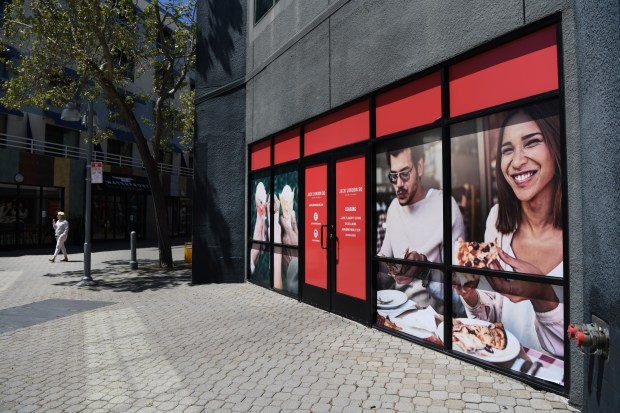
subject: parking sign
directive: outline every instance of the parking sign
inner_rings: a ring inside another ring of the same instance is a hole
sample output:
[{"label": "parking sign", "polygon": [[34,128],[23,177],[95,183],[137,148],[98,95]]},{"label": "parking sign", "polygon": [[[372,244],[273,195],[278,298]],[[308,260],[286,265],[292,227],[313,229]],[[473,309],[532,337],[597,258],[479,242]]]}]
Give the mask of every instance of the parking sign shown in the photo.
[{"label": "parking sign", "polygon": [[103,166],[102,162],[91,162],[91,183],[96,184],[104,183],[103,182],[103,170],[102,166]]}]

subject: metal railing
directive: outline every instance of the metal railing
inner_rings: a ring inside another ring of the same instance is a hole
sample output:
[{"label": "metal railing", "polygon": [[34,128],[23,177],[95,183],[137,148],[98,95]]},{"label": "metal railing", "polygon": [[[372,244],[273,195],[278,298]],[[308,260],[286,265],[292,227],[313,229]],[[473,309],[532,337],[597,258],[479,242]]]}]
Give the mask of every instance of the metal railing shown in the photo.
[{"label": "metal railing", "polygon": [[[4,134],[0,134],[0,149],[11,149],[34,154],[65,158],[86,160],[86,149],[60,144],[40,141],[33,139],[19,136]],[[144,165],[141,159],[114,154],[107,153],[94,150],[92,158],[92,162],[102,162],[108,165],[144,169]],[[193,168],[175,166],[170,164],[158,163],[158,170],[160,174],[176,175],[189,177],[193,176]]]}]

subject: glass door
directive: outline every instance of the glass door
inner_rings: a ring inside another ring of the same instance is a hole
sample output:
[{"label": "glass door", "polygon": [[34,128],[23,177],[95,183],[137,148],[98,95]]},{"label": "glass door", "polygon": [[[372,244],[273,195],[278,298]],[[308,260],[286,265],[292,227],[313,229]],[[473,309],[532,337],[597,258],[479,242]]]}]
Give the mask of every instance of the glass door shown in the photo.
[{"label": "glass door", "polygon": [[304,194],[304,268],[303,301],[316,306],[364,323],[369,323],[370,312],[368,297],[369,286],[367,275],[366,183],[367,179],[366,156],[360,153],[350,156],[339,154],[328,155],[303,168],[305,181]]}]

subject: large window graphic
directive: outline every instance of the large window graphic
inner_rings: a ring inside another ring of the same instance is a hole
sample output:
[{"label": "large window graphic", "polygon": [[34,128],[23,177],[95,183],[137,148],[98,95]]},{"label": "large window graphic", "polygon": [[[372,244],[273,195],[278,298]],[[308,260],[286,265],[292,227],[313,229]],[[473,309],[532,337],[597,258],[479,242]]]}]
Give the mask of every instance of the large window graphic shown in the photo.
[{"label": "large window graphic", "polygon": [[275,248],[273,268],[274,274],[274,288],[286,291],[294,295],[298,295],[298,240],[299,234],[297,222],[298,218],[298,200],[299,196],[298,171],[290,170],[274,174],[274,215],[272,219],[274,234],[273,243],[285,245]]},{"label": "large window graphic", "polygon": [[[427,267],[423,263],[444,263],[443,246],[444,242],[443,225],[443,208],[441,130],[434,130],[383,144],[376,152],[376,217],[377,229],[376,252],[380,259],[376,276],[377,300],[377,319],[380,324],[441,345],[436,334],[437,322],[444,320],[444,293],[443,272]],[[452,218],[452,232],[454,241],[464,236],[464,226],[460,212],[456,210]],[[417,265],[409,264],[405,261],[415,261]]]},{"label": "large window graphic", "polygon": [[[298,221],[305,230],[304,275],[306,285],[328,288],[327,253],[320,241],[327,214],[327,163],[306,166],[301,179],[298,174],[299,165],[287,162],[365,140],[374,155],[374,218],[368,233],[360,211],[366,211],[365,188],[347,178],[354,175],[348,159],[335,168],[337,239],[360,242],[372,255],[372,268],[368,271],[355,253],[336,255],[337,291],[354,276],[365,273],[370,277],[376,293],[375,325],[384,330],[451,352],[463,353],[473,362],[502,369],[529,382],[546,382],[546,387],[564,386],[565,320],[564,293],[569,284],[564,266],[565,230],[565,173],[563,169],[557,36],[558,27],[553,24],[450,65],[374,96],[376,105],[363,101],[251,146],[250,205],[250,278],[257,283],[293,295],[298,295]],[[299,180],[305,191],[305,217],[298,216]],[[356,278],[356,287],[370,282]],[[266,1],[265,12],[274,2]]]},{"label": "large window graphic", "polygon": [[[559,384],[563,384],[563,361],[564,353],[563,258],[562,181],[559,105],[556,99],[514,109],[455,125],[451,128],[452,158],[452,193],[465,220],[465,236],[454,244],[453,264],[463,269],[454,273],[452,284],[466,310],[466,318],[453,313],[453,349],[464,352],[475,358]],[[508,276],[509,272],[551,277],[557,281],[539,283]],[[499,271],[497,276],[480,277],[478,269]]]},{"label": "large window graphic", "polygon": [[270,276],[269,231],[269,217],[268,215],[270,199],[270,183],[268,174],[262,174],[254,177],[250,182],[251,187],[250,218],[250,239],[255,241],[252,245],[250,251],[250,277],[253,281],[265,286],[270,286]]},{"label": "large window graphic", "polygon": [[563,290],[561,286],[497,277],[485,277],[474,274],[454,273],[453,284],[461,297],[466,310],[466,317],[454,317],[452,333],[453,349],[480,360],[558,384],[563,384],[564,374],[564,323]]},{"label": "large window graphic", "polygon": [[563,275],[562,177],[560,147],[559,110],[557,101],[553,100],[504,112],[452,126],[452,195],[457,201],[466,223],[466,235],[463,240],[455,245],[455,264],[472,268],[483,268],[559,277]]}]

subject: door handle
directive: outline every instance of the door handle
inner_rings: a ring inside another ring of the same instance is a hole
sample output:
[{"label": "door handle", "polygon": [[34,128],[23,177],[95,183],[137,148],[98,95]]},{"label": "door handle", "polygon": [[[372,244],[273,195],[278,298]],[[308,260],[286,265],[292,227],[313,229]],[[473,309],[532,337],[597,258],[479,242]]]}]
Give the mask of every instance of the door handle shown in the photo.
[{"label": "door handle", "polygon": [[328,227],[328,225],[321,225],[320,234],[320,242],[321,248],[326,250],[329,247],[325,246],[324,245],[324,233],[323,229]]}]

